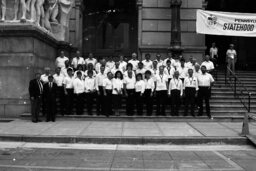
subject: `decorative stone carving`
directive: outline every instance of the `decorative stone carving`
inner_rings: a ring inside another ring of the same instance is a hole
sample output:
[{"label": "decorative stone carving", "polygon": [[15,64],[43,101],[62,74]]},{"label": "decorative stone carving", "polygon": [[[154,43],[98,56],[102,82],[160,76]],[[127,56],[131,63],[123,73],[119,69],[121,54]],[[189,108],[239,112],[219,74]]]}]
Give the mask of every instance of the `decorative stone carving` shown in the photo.
[{"label": "decorative stone carving", "polygon": [[1,8],[1,18],[0,22],[1,22],[5,21],[6,9],[6,0],[1,0],[0,4]]}]

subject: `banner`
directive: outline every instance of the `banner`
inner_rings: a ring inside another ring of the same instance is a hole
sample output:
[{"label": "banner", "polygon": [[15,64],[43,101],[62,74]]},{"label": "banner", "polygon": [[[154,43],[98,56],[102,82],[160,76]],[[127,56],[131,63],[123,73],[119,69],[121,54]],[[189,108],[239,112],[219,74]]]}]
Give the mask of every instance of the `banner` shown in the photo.
[{"label": "banner", "polygon": [[204,34],[216,35],[237,36],[252,37],[256,37],[256,14],[242,13],[219,12],[212,11],[198,10],[197,10],[197,16],[196,29],[197,33]]}]

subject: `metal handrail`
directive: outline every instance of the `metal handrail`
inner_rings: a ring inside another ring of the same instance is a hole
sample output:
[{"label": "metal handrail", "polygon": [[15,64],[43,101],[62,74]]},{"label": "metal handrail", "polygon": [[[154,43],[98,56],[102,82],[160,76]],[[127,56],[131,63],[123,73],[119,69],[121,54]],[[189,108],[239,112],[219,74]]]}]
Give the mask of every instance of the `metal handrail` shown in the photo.
[{"label": "metal handrail", "polygon": [[[251,110],[251,93],[246,87],[240,80],[236,74],[228,67],[226,68],[225,77],[225,84],[226,86],[228,82],[229,84],[229,86],[233,89],[234,93],[234,97],[239,98],[239,99],[247,111],[250,112]],[[226,74],[229,73],[228,75]],[[240,95],[239,93],[240,91]],[[239,85],[241,86],[238,86]]]}]

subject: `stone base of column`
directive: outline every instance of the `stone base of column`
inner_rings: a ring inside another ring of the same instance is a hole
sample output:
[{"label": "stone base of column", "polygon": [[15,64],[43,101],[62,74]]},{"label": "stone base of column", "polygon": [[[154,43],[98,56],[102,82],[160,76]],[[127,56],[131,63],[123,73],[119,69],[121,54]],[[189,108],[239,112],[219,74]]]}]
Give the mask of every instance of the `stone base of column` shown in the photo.
[{"label": "stone base of column", "polygon": [[73,49],[67,42],[62,42],[58,41],[52,36],[46,33],[42,30],[32,24],[25,23],[23,24],[14,24],[10,25],[6,23],[0,23],[0,94],[0,117],[16,117],[23,113],[30,112],[30,104],[28,91],[28,87],[30,79],[34,78],[34,74],[37,72],[42,72],[45,66],[51,67],[54,72],[55,67],[54,65],[57,54],[60,49],[65,49],[67,57]]}]

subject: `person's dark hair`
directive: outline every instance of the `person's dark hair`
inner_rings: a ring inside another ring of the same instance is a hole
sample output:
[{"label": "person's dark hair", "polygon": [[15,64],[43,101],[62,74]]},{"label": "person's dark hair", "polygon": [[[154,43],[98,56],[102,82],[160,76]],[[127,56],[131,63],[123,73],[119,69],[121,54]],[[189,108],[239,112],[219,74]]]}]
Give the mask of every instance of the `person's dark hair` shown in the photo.
[{"label": "person's dark hair", "polygon": [[145,75],[149,74],[150,76],[152,74],[151,71],[147,70],[145,73]]},{"label": "person's dark hair", "polygon": [[49,74],[48,79],[53,79],[53,77],[54,76],[50,75]]},{"label": "person's dark hair", "polygon": [[204,65],[202,65],[201,68],[205,68],[206,70],[206,66]]},{"label": "person's dark hair", "polygon": [[72,68],[69,68],[68,67],[67,72],[71,71],[72,73],[73,69]]},{"label": "person's dark hair", "polygon": [[128,67],[132,67],[130,68],[133,69],[133,65],[130,63],[128,63],[126,67],[128,71]]},{"label": "person's dark hair", "polygon": [[109,71],[107,74],[107,77],[110,73],[111,74],[113,73]]},{"label": "person's dark hair", "polygon": [[79,71],[78,70],[77,75],[81,75],[83,74]]},{"label": "person's dark hair", "polygon": [[80,64],[78,64],[77,68],[79,69],[80,67],[82,71],[83,70],[83,66]]},{"label": "person's dark hair", "polygon": [[167,60],[166,63],[171,63],[171,60]]},{"label": "person's dark hair", "polygon": [[136,80],[138,80],[138,77],[141,77],[142,80],[142,74],[140,73],[139,72],[136,76]]},{"label": "person's dark hair", "polygon": [[121,80],[123,80],[123,75],[121,71],[117,71],[115,74],[115,77],[116,79],[119,72],[121,76],[120,77]]},{"label": "person's dark hair", "polygon": [[185,60],[186,59],[182,58],[181,57],[180,62],[185,62]]},{"label": "person's dark hair", "polygon": [[148,53],[144,55],[146,56],[144,57],[148,57],[152,56]]},{"label": "person's dark hair", "polygon": [[142,65],[144,65],[141,61],[137,64],[140,65],[144,66]]}]

